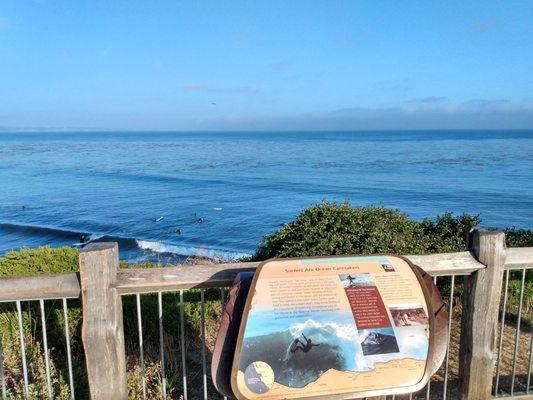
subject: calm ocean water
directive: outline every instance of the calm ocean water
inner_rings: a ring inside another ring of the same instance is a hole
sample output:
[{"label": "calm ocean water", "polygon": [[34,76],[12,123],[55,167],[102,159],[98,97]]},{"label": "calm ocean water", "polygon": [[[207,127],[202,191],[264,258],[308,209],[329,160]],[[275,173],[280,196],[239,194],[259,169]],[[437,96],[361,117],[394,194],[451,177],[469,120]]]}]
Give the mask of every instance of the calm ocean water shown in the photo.
[{"label": "calm ocean water", "polygon": [[76,244],[83,233],[102,240],[120,239],[121,257],[133,260],[149,259],[162,261],[191,254],[218,255],[229,258],[252,253],[261,237],[293,218],[305,207],[325,199],[348,200],[355,205],[377,204],[400,209],[414,218],[435,217],[447,211],[481,213],[485,226],[533,228],[533,131],[439,131],[417,132],[234,133],[0,133],[0,253],[23,246]]}]

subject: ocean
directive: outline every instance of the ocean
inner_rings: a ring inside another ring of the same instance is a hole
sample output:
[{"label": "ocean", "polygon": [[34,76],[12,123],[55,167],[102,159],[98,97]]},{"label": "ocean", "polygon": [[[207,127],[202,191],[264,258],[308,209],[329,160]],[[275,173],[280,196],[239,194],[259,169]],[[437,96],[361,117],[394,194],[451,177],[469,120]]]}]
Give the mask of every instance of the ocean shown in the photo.
[{"label": "ocean", "polygon": [[305,208],[324,199],[350,202],[354,205],[380,205],[399,209],[416,219],[433,218],[446,212],[481,214],[484,226],[533,228],[533,131],[389,131],[385,132],[249,132],[180,133],[142,132],[64,132],[0,133],[0,254],[22,247],[77,245],[82,235],[92,239],[119,241],[121,258],[134,261],[174,262],[190,255],[217,256],[229,260],[253,253],[262,237],[291,220]]}]

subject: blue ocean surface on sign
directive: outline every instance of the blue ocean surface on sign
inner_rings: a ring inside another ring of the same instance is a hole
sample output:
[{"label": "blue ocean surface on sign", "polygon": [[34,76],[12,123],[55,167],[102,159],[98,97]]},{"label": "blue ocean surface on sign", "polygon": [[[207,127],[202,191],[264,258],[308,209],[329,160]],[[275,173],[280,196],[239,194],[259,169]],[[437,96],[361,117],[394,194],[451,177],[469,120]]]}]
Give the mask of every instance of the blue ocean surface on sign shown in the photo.
[{"label": "blue ocean surface on sign", "polygon": [[533,131],[388,131],[382,132],[238,132],[188,133],[134,132],[66,132],[0,133],[0,254],[23,247],[74,245],[83,240],[115,240],[119,242],[121,257],[130,260],[172,261],[192,255],[230,259],[253,253],[261,239],[298,215],[302,209],[324,199],[350,202],[354,205],[380,205],[399,209],[416,219],[433,218],[446,212],[481,214],[484,226],[533,228]]}]

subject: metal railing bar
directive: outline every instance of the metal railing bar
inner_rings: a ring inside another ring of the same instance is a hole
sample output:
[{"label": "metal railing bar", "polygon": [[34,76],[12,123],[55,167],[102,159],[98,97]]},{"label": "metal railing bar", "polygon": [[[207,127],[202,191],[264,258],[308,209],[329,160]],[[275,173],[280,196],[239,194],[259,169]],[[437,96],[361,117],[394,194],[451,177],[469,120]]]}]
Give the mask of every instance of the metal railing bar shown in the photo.
[{"label": "metal railing bar", "polygon": [[523,297],[525,283],[526,269],[522,269],[522,275],[520,292],[518,308],[518,313],[516,329],[515,341],[514,348],[513,363],[511,383],[511,389],[510,394],[512,395],[514,394],[514,390],[516,374],[516,360],[518,352],[518,347],[520,336],[521,317],[522,313]]},{"label": "metal railing bar", "polygon": [[50,372],[50,366],[48,348],[46,321],[45,309],[44,300],[40,299],[39,301],[41,317],[42,332],[42,336],[44,349],[45,365],[47,385],[48,395],[51,400],[52,398],[52,390]]},{"label": "metal railing bar", "polygon": [[146,384],[145,369],[144,358],[143,337],[142,322],[141,307],[140,294],[137,294],[136,297],[137,319],[138,328],[139,342],[140,365],[141,369],[141,376],[142,386],[143,400],[147,399],[146,398]]},{"label": "metal railing bar", "polygon": [[[430,398],[431,378],[430,380],[429,378],[426,388],[426,400],[429,400]],[[436,286],[437,282],[437,276],[433,276],[433,282]]]},{"label": "metal railing bar", "polygon": [[205,329],[205,298],[204,289],[200,290],[201,314],[201,330],[202,352],[202,362],[203,384],[203,392],[204,400],[207,400],[207,379],[206,356],[206,352]]},{"label": "metal railing bar", "polygon": [[184,305],[183,290],[180,290],[179,294],[180,298],[180,330],[181,352],[182,363],[183,385],[183,396],[184,400],[188,400],[187,389],[187,382],[186,365],[185,342],[185,335],[184,312]]},{"label": "metal railing bar", "polygon": [[28,374],[26,361],[25,340],[24,342],[23,322],[21,306],[20,301],[16,301],[16,306],[18,318],[18,323],[20,338],[21,354],[23,371],[24,387],[25,398],[29,400],[30,396],[29,395],[29,389]]},{"label": "metal railing bar", "polygon": [[505,277],[503,302],[501,314],[500,335],[499,337],[498,352],[496,368],[496,376],[494,392],[494,396],[498,395],[501,361],[503,345],[503,339],[505,323],[506,310],[508,293],[509,281],[509,270],[505,270]]},{"label": "metal railing bar", "polygon": [[449,356],[450,340],[452,323],[453,307],[454,297],[455,275],[451,275],[451,280],[449,306],[448,330],[447,345],[446,349],[445,372],[445,376],[443,388],[443,399],[446,399],[449,374]]},{"label": "metal railing bar", "polygon": [[164,342],[163,319],[162,295],[162,293],[158,291],[158,314],[159,330],[160,352],[160,359],[162,383],[162,396],[163,400],[165,400],[167,396],[166,387],[165,359],[164,352]]},{"label": "metal railing bar", "polygon": [[70,342],[70,333],[69,324],[67,302],[67,298],[62,298],[63,305],[63,309],[65,329],[65,333],[67,356],[68,372],[69,376],[70,398],[74,400],[75,397],[73,375],[72,360]]},{"label": "metal railing bar", "polygon": [[[225,308],[225,292],[224,288],[221,288],[220,291],[221,312],[221,317],[223,316]],[[223,400],[227,400],[227,397],[225,396],[223,396]]]},{"label": "metal railing bar", "polygon": [[427,384],[426,387],[426,400],[429,400],[430,398],[431,379],[429,379]]},{"label": "metal railing bar", "polygon": [[5,379],[4,363],[2,339],[0,335],[0,376],[2,391],[2,398],[3,400],[7,400],[6,386]]},{"label": "metal railing bar", "polygon": [[529,355],[528,368],[527,379],[526,388],[526,392],[528,395],[530,390],[531,376],[532,369],[533,355],[533,334],[531,335],[530,344]]}]

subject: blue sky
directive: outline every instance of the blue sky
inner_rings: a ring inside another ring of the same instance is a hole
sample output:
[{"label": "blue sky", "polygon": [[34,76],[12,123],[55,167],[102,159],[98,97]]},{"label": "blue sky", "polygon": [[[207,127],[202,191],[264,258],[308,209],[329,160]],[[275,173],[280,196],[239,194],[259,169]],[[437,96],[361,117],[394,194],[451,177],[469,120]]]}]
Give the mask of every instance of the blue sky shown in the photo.
[{"label": "blue sky", "polygon": [[251,1],[205,2],[181,1],[0,1],[0,125],[3,129],[36,127],[57,128],[151,130],[255,130],[390,129],[533,128],[533,2],[507,1],[434,2],[394,1]]}]

